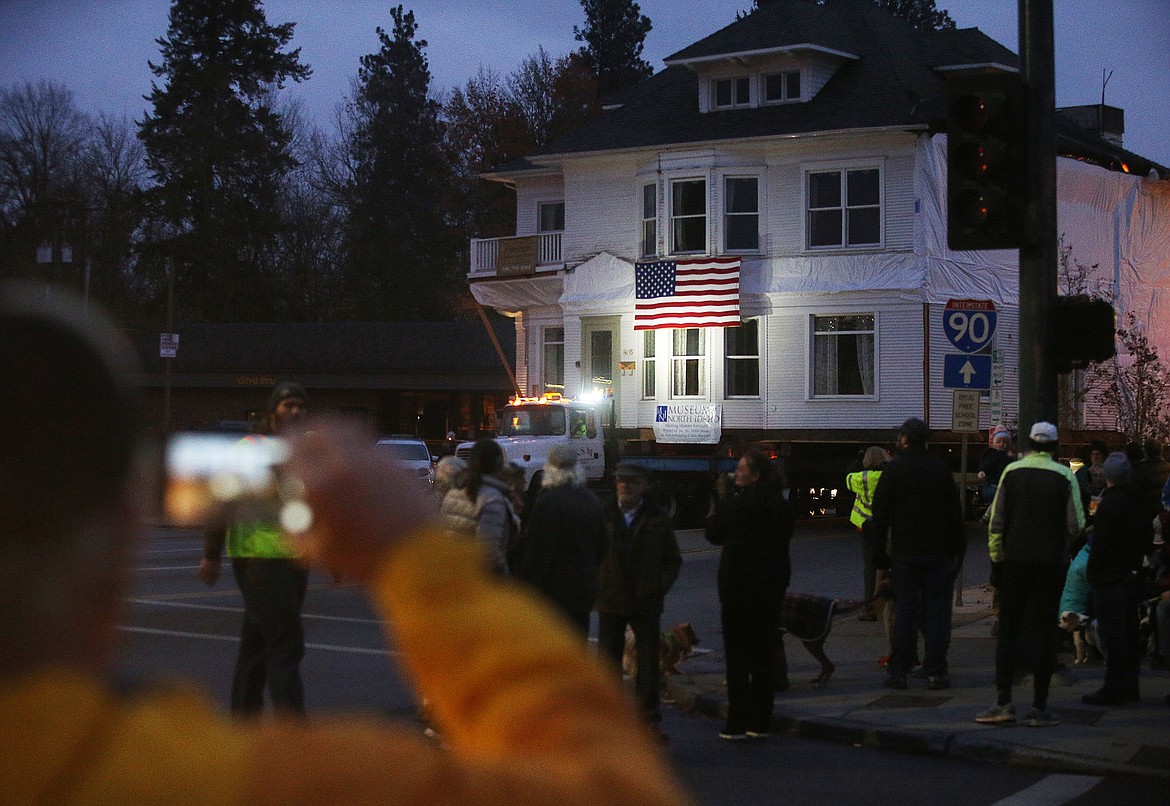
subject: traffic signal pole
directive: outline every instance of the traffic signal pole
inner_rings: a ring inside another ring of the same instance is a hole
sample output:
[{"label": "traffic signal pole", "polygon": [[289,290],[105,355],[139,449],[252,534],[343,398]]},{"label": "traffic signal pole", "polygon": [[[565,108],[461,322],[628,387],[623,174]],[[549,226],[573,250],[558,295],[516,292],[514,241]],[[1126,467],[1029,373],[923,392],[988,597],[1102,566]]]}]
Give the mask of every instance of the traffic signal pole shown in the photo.
[{"label": "traffic signal pole", "polygon": [[1018,0],[1019,49],[1025,113],[1026,164],[1025,225],[1019,256],[1019,430],[1025,434],[1034,422],[1042,420],[1056,423],[1058,414],[1057,375],[1050,349],[1049,320],[1057,294],[1058,239],[1056,187],[1053,0]]}]

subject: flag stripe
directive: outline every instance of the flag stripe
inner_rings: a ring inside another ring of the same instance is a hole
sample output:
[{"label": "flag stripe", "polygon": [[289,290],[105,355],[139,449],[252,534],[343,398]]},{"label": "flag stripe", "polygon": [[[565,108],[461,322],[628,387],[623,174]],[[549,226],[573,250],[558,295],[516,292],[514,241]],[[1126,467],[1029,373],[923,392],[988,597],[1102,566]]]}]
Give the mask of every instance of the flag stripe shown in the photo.
[{"label": "flag stripe", "polygon": [[647,329],[728,326],[739,325],[739,285],[740,263],[739,258],[699,258],[695,259],[666,259],[636,263],[635,270],[636,304],[634,330]]}]

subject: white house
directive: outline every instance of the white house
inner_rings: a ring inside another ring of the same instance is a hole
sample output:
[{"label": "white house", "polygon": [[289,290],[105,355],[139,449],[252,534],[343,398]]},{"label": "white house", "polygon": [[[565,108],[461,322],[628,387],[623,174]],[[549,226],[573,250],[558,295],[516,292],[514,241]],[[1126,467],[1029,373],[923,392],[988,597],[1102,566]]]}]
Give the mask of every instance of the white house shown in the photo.
[{"label": "white house", "polygon": [[[518,383],[525,392],[612,393],[620,435],[650,444],[659,407],[698,404],[721,411],[721,440],[766,441],[791,457],[804,445],[888,443],[892,429],[909,416],[924,417],[936,431],[951,431],[953,390],[945,377],[946,354],[958,352],[943,332],[947,300],[991,300],[996,310],[995,335],[976,334],[979,353],[995,356],[993,389],[980,393],[980,427],[1017,419],[1017,252],[952,252],[946,247],[946,136],[936,132],[947,71],[1014,71],[1017,56],[976,29],[920,33],[865,0],[836,0],[826,5],[774,2],[666,58],[667,68],[631,91],[598,119],[534,156],[500,168],[489,176],[516,189],[517,237],[473,241],[469,283],[477,301],[515,319]],[[1144,311],[1159,344],[1170,348],[1165,290],[1170,268],[1170,171],[1066,120],[1058,124],[1059,229],[1081,263],[1095,264],[1119,293],[1119,305]],[[739,326],[636,329],[636,263],[699,257],[739,259]]]}]

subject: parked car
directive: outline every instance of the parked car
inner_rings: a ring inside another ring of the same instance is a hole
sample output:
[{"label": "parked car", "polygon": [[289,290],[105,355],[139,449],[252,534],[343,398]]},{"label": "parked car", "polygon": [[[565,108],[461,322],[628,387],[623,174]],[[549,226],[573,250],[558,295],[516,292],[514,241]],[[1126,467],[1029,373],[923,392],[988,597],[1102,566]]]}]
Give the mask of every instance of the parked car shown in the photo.
[{"label": "parked car", "polygon": [[417,477],[426,484],[433,484],[435,462],[426,443],[419,439],[408,436],[393,435],[379,440],[376,447],[395,467],[409,474]]}]

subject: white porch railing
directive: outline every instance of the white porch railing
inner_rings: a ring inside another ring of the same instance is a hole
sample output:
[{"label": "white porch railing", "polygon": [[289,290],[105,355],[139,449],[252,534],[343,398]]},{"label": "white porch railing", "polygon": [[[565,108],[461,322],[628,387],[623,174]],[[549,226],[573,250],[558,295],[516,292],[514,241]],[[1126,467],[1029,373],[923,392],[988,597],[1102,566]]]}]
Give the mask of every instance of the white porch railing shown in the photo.
[{"label": "white porch railing", "polygon": [[[471,274],[493,274],[497,271],[499,246],[502,241],[516,240],[534,236],[512,236],[503,238],[471,239],[470,246]],[[562,232],[557,232],[538,233],[536,267],[547,267],[562,263]]]}]

